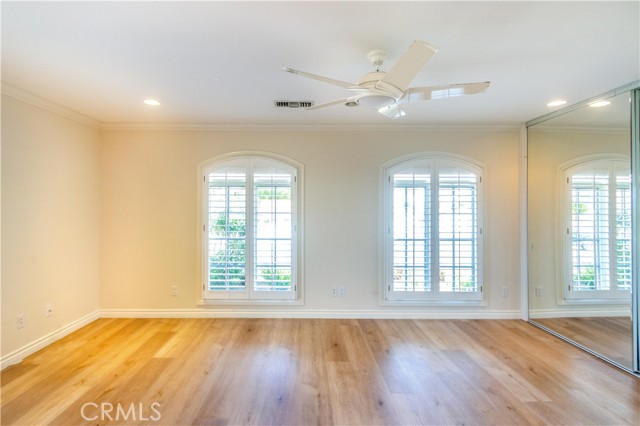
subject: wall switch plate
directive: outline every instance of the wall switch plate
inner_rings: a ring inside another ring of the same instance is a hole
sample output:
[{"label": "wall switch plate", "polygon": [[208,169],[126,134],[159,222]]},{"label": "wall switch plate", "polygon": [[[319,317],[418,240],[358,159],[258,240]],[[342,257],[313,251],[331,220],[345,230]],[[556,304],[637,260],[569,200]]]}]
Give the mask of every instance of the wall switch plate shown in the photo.
[{"label": "wall switch plate", "polygon": [[45,316],[48,317],[52,316],[53,310],[53,305],[54,304],[50,303],[46,305],[45,310]]},{"label": "wall switch plate", "polygon": [[508,295],[508,287],[502,287],[501,290],[501,296],[503,297],[507,297]]},{"label": "wall switch plate", "polygon": [[172,286],[171,287],[171,296],[173,297],[177,297],[178,295],[178,286],[174,285]]}]

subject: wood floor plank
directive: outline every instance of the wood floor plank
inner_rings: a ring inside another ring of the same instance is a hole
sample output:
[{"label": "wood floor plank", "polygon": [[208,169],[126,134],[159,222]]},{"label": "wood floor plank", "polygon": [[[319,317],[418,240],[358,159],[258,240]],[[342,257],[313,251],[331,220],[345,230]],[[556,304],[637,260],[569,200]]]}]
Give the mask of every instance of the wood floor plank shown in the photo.
[{"label": "wood floor plank", "polygon": [[87,386],[87,382],[95,381],[100,377],[102,366],[114,365],[113,358],[118,358],[127,353],[127,350],[134,346],[127,346],[116,351],[120,343],[134,339],[138,336],[143,336],[149,325],[141,322],[124,320],[124,327],[116,327],[117,333],[104,340],[99,340],[82,350],[75,349],[64,357],[60,355],[52,357],[51,363],[45,362],[42,354],[42,360],[38,368],[31,370],[25,380],[15,380],[3,389],[1,418],[3,424],[11,424],[21,413],[26,407],[30,408],[35,404],[43,404],[47,397],[59,391],[60,387],[70,387]]},{"label": "wood floor plank", "polygon": [[555,318],[535,319],[536,322],[578,343],[595,351],[628,368],[632,367],[632,322],[629,316],[622,317],[602,317],[570,318]]},{"label": "wood floor plank", "polygon": [[296,425],[329,425],[334,424],[329,398],[329,386],[327,380],[327,365],[325,353],[317,350],[325,339],[324,335],[318,331],[322,329],[322,320],[310,319],[304,319],[294,322],[293,331],[289,337],[292,341],[294,350],[297,355],[296,364],[296,378],[293,393],[296,402],[291,409],[288,420],[285,424]]},{"label": "wood floor plank", "polygon": [[[181,352],[176,346],[172,352],[174,360],[159,376],[158,380],[149,387],[142,399],[159,403],[163,414],[163,424],[177,425],[191,424],[191,420],[201,405],[206,402],[204,398],[208,390],[208,385],[211,380],[211,373],[219,363],[220,355],[223,350],[223,344],[220,339],[232,340],[233,327],[224,327],[225,333],[220,332],[220,328],[216,325],[219,320],[211,319],[202,320],[190,319],[183,321],[184,327],[177,331],[182,337],[179,341],[183,343]],[[168,355],[161,348],[157,355]],[[171,341],[175,344],[176,340],[174,336]],[[184,373],[188,367],[188,374]]]},{"label": "wood floor plank", "polygon": [[[130,332],[143,333],[144,329],[139,324],[124,320],[116,324],[103,333],[100,331],[106,322],[99,319],[89,327],[85,327],[43,349],[28,357],[21,364],[8,367],[2,373],[2,391],[6,395],[3,399],[3,404],[9,403],[12,396],[18,396],[29,391],[26,386],[32,386],[32,377],[42,380],[43,374],[55,374],[60,370],[65,370],[72,366],[76,368],[84,363],[90,365],[92,357],[104,355],[99,348],[105,348],[104,342],[117,334],[119,338],[123,338]],[[5,376],[11,378],[15,376],[14,370],[18,370],[21,380],[17,381],[11,380],[4,380]],[[87,330],[92,330],[95,324],[95,337],[86,337]],[[48,366],[44,370],[40,368],[35,369],[29,367],[42,364]]]},{"label": "wood floor plank", "polygon": [[[118,397],[121,392],[128,391],[137,376],[144,374],[145,368],[155,352],[172,336],[172,332],[156,331],[154,334],[136,344],[136,350],[119,363],[106,371],[101,375],[102,380],[97,383],[49,424],[62,426],[73,424],[78,421],[78,417],[84,404],[89,403],[102,404],[103,402],[115,405],[119,402]],[[135,404],[142,402],[136,394],[131,402]]]},{"label": "wood floor plank", "polygon": [[[96,321],[2,373],[2,425],[111,425],[128,424],[151,425],[313,425],[588,424],[640,425],[640,380],[522,321],[440,320],[367,320],[249,319],[116,319]],[[100,417],[101,404],[105,405],[109,415]],[[89,402],[95,403],[83,412],[81,407]],[[82,413],[96,418],[82,419]]]}]

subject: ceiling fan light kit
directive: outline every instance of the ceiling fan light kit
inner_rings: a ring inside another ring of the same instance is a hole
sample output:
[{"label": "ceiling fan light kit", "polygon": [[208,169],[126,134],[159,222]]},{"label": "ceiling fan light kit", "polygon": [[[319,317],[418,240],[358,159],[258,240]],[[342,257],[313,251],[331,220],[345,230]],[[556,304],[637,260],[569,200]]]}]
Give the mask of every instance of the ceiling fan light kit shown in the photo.
[{"label": "ceiling fan light kit", "polygon": [[340,104],[352,107],[361,105],[376,110],[387,117],[394,119],[407,115],[402,109],[401,105],[409,102],[448,98],[483,93],[489,86],[490,82],[453,84],[449,85],[420,87],[409,87],[411,83],[438,50],[438,48],[426,42],[415,40],[409,48],[387,72],[380,70],[388,53],[382,50],[372,50],[366,56],[374,67],[375,71],[367,73],[360,77],[355,84],[317,75],[287,67],[284,71],[326,83],[342,87],[355,94],[346,98],[327,102],[311,106],[305,109],[312,110]]},{"label": "ceiling fan light kit", "polygon": [[388,106],[396,102],[395,98],[391,96],[378,94],[368,94],[359,98],[357,102],[358,104],[369,108],[378,109]]}]

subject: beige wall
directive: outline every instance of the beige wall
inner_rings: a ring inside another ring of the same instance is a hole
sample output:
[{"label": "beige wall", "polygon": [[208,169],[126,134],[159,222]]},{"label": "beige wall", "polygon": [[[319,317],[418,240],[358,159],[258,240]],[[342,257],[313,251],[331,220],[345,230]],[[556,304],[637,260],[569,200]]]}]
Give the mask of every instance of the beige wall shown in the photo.
[{"label": "beige wall", "polygon": [[[196,302],[198,295],[197,164],[221,154],[237,151],[264,151],[284,155],[305,164],[305,275],[305,306],[276,307],[263,314],[320,316],[442,314],[484,317],[517,316],[519,308],[519,132],[449,131],[297,130],[293,131],[257,130],[101,130],[3,94],[2,98],[2,356],[24,350],[93,314],[112,315],[139,314],[149,309],[149,315],[173,313],[203,315]],[[465,156],[485,165],[485,307],[413,308],[381,307],[378,300],[379,176],[381,164],[404,155],[428,151],[445,151]],[[330,297],[329,287],[346,286],[346,298]],[[259,308],[235,307],[235,314],[260,313]],[[16,330],[16,317],[25,314],[26,327]],[[45,317],[45,305],[54,304],[53,316]],[[178,285],[178,296],[173,298],[169,287]],[[507,298],[500,295],[501,286],[510,289]]]},{"label": "beige wall", "polygon": [[[96,129],[4,95],[2,99],[2,349],[3,356],[99,310],[100,192],[99,133]],[[16,318],[21,314],[25,315],[25,328],[16,329]],[[52,302],[54,309],[52,317],[45,317],[45,305]]]},{"label": "beige wall", "polygon": [[[333,131],[112,131],[103,132],[102,149],[102,267],[101,306],[105,309],[196,309],[198,283],[197,258],[198,237],[197,226],[197,165],[213,156],[236,151],[264,151],[285,155],[305,165],[305,305],[286,309],[315,313],[340,310],[346,313],[369,312],[405,312],[400,308],[379,307],[378,299],[378,231],[379,169],[384,162],[411,153],[426,151],[446,151],[466,156],[485,164],[485,287],[487,306],[478,308],[419,308],[418,311],[499,312],[509,311],[516,316],[519,306],[519,132]],[[331,297],[328,290],[333,286],[345,286],[348,292],[344,298]],[[179,286],[179,297],[171,297],[171,285]],[[501,297],[500,292],[502,286],[509,288],[509,297]]]}]

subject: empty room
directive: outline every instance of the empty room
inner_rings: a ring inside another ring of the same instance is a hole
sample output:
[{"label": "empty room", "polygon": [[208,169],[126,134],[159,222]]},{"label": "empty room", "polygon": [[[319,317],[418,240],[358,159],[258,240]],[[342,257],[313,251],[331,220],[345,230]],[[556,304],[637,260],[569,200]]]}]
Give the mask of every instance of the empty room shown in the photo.
[{"label": "empty room", "polygon": [[640,2],[434,1],[235,1],[45,2],[1,1],[1,425],[583,425],[640,425],[640,173]]}]

